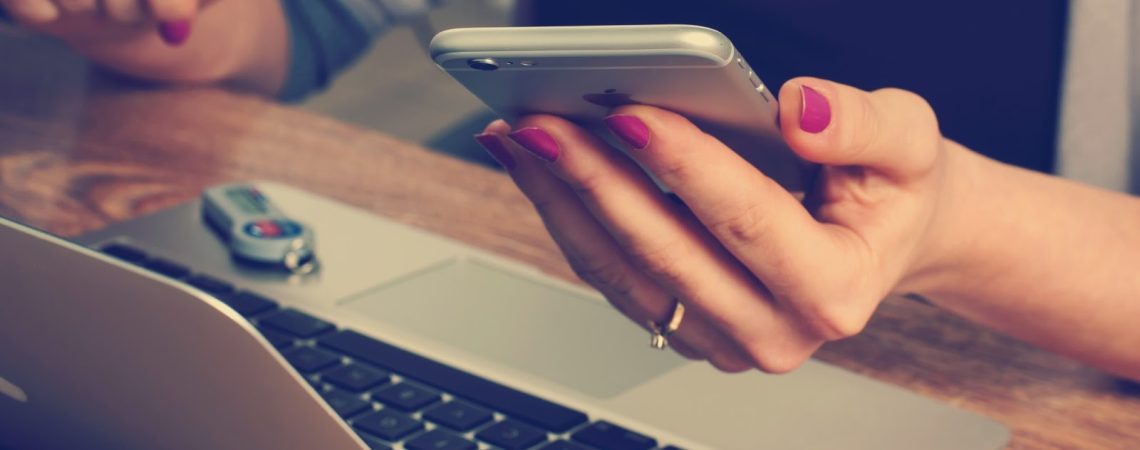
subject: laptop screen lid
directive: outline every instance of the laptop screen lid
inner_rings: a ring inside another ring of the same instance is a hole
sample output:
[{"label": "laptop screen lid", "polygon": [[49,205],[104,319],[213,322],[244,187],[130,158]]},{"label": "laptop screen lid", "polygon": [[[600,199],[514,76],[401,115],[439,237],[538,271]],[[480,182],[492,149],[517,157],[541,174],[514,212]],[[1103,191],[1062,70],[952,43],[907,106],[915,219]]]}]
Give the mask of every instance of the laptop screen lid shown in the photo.
[{"label": "laptop screen lid", "polygon": [[[0,413],[0,448],[25,449],[65,448],[216,449],[293,448],[358,449],[365,447],[246,322],[217,300],[46,233],[0,218],[0,246],[11,259],[0,273]],[[299,422],[304,424],[303,432],[292,432]]]}]

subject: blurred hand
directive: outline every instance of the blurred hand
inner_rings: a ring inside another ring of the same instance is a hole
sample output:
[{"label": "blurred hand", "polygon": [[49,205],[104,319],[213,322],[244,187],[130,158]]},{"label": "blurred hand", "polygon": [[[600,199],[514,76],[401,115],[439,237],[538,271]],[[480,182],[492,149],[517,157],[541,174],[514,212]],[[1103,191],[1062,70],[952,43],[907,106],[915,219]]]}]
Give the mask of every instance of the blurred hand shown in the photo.
[{"label": "blurred hand", "polygon": [[[939,218],[952,191],[947,182],[959,145],[942,138],[934,114],[924,100],[911,93],[889,89],[869,93],[820,79],[803,78],[790,81],[781,89],[781,129],[787,144],[802,158],[822,165],[817,184],[802,202],[682,116],[642,104],[618,108],[605,124],[629,147],[627,156],[563,118],[541,115],[523,118],[512,132],[506,122],[494,122],[476,139],[498,159],[533,203],[577,275],[603,293],[614,306],[640,326],[669,319],[675,298],[688,308],[679,330],[670,337],[670,346],[689,358],[706,359],[721,370],[735,372],[754,368],[779,373],[797,368],[824,343],[860,333],[881,300],[893,293],[921,289],[922,279],[943,265]],[[682,200],[683,206],[664,195],[638,167],[639,162]]]},{"label": "blurred hand", "polygon": [[184,40],[191,20],[195,18],[200,9],[217,0],[0,0],[0,4],[16,21],[39,32],[71,42],[96,40],[103,41],[131,40],[143,36],[151,36],[158,32],[156,26],[164,24],[163,33],[169,42]]}]

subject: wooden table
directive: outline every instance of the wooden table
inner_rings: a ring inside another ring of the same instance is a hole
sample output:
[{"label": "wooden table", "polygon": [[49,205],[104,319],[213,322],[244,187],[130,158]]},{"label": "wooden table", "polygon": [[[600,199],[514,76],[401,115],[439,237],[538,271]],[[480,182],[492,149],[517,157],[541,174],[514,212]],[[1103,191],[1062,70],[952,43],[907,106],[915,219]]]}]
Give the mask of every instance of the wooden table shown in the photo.
[{"label": "wooden table", "polygon": [[[34,77],[9,59],[0,44],[0,214],[68,237],[193,199],[204,187],[227,180],[276,180],[347,202],[390,218],[450,236],[533,265],[561,278],[575,279],[524,198],[502,174],[424,150],[410,143],[255,98],[209,89],[167,91],[127,86],[104,77],[79,76],[56,86]],[[861,335],[823,348],[819,359],[994,418],[1014,428],[1013,449],[1140,449],[1140,388],[1121,383],[1095,370],[981,328],[923,303],[891,298]]]}]

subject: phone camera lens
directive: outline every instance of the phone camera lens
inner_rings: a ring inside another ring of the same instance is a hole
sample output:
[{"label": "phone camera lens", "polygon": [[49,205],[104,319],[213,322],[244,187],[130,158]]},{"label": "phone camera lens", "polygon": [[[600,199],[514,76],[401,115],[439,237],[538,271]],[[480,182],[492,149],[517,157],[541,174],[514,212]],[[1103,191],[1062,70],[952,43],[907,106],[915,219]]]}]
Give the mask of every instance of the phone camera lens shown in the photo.
[{"label": "phone camera lens", "polygon": [[491,58],[481,58],[477,59],[473,59],[468,61],[468,65],[472,68],[477,70],[486,71],[493,71],[499,69],[499,63],[495,60]]}]

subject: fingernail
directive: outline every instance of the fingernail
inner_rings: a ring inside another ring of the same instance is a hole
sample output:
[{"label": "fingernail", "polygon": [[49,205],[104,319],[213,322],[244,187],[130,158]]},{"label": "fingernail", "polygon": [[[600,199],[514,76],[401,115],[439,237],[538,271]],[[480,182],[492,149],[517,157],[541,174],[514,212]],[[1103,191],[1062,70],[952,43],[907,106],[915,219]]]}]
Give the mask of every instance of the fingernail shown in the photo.
[{"label": "fingernail", "polygon": [[550,134],[541,129],[534,127],[529,127],[518,130],[509,134],[509,137],[533,155],[548,162],[556,161],[560,153],[560,149],[557,142]]},{"label": "fingernail", "polygon": [[827,99],[817,91],[809,86],[801,85],[802,111],[801,109],[800,127],[802,130],[813,134],[821,132],[828,127],[831,119],[831,113],[830,106]]},{"label": "fingernail", "polygon": [[498,135],[487,133],[475,135],[474,138],[497,162],[507,170],[511,170],[515,168],[516,162],[510,152],[505,146]]},{"label": "fingernail", "polygon": [[605,123],[614,134],[627,144],[632,147],[639,150],[647,148],[649,144],[651,136],[650,130],[644,122],[636,116],[628,115],[613,115],[603,119]]},{"label": "fingernail", "polygon": [[172,46],[180,46],[188,40],[192,27],[192,21],[188,20],[181,20],[183,21],[165,22],[159,23],[158,30],[160,35],[165,43]]}]

